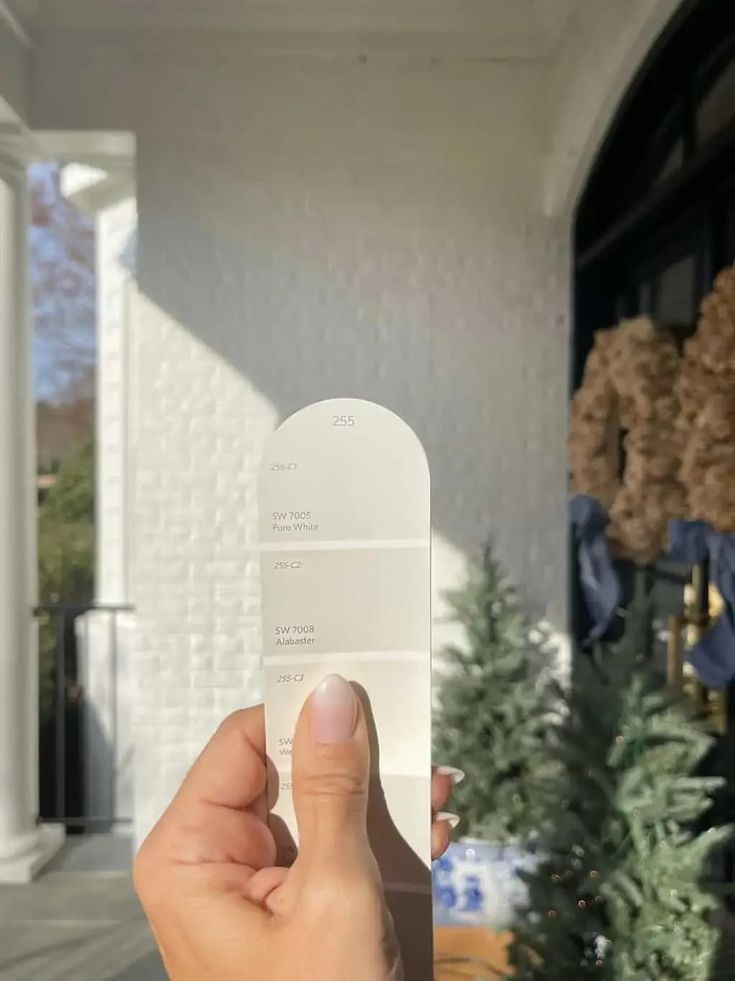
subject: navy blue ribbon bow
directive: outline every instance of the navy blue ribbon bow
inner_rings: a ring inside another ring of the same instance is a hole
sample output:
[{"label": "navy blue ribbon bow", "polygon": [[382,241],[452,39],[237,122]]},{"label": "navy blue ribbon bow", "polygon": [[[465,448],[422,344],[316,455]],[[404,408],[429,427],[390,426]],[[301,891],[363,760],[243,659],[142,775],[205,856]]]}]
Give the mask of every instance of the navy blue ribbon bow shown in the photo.
[{"label": "navy blue ribbon bow", "polygon": [[735,677],[735,535],[718,532],[704,521],[673,520],[669,525],[669,551],[672,557],[683,562],[694,563],[710,559],[710,578],[721,594],[724,602],[723,612],[714,624],[694,646],[687,651],[687,659],[694,667],[700,680],[706,687],[720,689],[726,687]]},{"label": "navy blue ribbon bow", "polygon": [[585,494],[575,494],[570,501],[570,516],[576,539],[581,586],[588,611],[593,622],[593,627],[588,636],[587,641],[595,641],[604,635],[612,622],[621,599],[621,591],[619,579],[613,564],[606,533],[609,517],[604,507],[595,498]]}]

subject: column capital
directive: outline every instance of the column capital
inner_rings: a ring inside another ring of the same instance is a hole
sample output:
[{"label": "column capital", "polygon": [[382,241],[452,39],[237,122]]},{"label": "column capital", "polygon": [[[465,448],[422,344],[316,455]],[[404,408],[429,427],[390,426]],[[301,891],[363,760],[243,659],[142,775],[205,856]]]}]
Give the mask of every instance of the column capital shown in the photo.
[{"label": "column capital", "polygon": [[4,175],[14,175],[20,172],[24,173],[34,155],[34,147],[29,131],[20,125],[10,124],[0,124],[0,179]]}]

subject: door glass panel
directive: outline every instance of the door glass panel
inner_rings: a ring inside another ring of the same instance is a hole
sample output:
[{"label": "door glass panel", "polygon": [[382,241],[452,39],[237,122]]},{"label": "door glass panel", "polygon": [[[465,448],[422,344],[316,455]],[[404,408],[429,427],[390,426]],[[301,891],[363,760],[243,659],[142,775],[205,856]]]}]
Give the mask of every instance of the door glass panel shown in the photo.
[{"label": "door glass panel", "polygon": [[650,281],[644,281],[639,285],[638,294],[638,312],[641,314],[650,314],[652,311],[652,287]]},{"label": "door glass panel", "polygon": [[677,172],[682,166],[684,159],[684,143],[682,139],[678,139],[673,145],[661,164],[653,179],[654,184],[662,182]]},{"label": "door glass panel", "polygon": [[724,69],[717,77],[699,103],[696,113],[697,140],[701,144],[706,142],[714,136],[728,123],[735,118],[735,58],[728,63]]},{"label": "door glass panel", "polygon": [[655,316],[661,323],[675,326],[689,326],[694,324],[695,316],[696,276],[696,260],[693,254],[682,258],[666,268],[659,274],[656,293]]},{"label": "door glass panel", "polygon": [[724,233],[722,264],[727,264],[735,262],[735,197],[731,197],[727,202],[725,210]]}]

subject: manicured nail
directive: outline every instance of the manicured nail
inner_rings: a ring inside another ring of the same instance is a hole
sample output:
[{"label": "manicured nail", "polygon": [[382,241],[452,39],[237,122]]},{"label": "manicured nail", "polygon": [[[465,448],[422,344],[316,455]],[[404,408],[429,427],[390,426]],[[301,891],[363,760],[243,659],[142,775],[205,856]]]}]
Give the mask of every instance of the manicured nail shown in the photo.
[{"label": "manicured nail", "polygon": [[313,727],[313,735],[316,743],[329,744],[338,743],[349,739],[354,732],[357,720],[357,700],[352,686],[339,674],[331,674],[323,679],[311,695]]},{"label": "manicured nail", "polygon": [[444,766],[437,766],[436,771],[439,774],[449,777],[452,784],[455,785],[459,784],[463,779],[464,781],[466,775],[464,771],[455,767],[442,765]]},{"label": "manicured nail", "polygon": [[446,821],[452,829],[456,828],[460,821],[460,816],[454,813],[441,811],[443,812],[437,812],[435,819],[437,821]]}]

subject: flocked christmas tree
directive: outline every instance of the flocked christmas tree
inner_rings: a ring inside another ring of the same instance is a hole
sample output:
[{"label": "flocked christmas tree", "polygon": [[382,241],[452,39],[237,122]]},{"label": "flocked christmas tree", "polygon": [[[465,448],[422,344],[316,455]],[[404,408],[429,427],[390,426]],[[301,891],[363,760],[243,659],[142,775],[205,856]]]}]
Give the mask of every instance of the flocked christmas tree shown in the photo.
[{"label": "flocked christmas tree", "polygon": [[557,767],[549,752],[549,731],[557,704],[556,691],[548,672],[550,654],[542,636],[535,636],[511,586],[487,547],[480,565],[472,568],[465,586],[447,596],[453,617],[464,629],[465,645],[448,647],[443,653],[444,669],[441,673],[435,717],[435,759],[465,770],[467,777],[453,792],[453,806],[462,819],[461,832],[497,843],[528,841],[539,833],[548,808],[540,796]]},{"label": "flocked christmas tree", "polygon": [[552,832],[544,846],[545,860],[529,877],[530,904],[516,933],[513,955],[517,978],[527,981],[577,981],[588,977],[613,981],[712,981],[719,934],[715,920],[720,903],[706,884],[714,850],[729,833],[722,828],[698,834],[696,821],[709,809],[720,779],[696,775],[714,740],[683,695],[665,690],[649,656],[650,622],[643,600],[630,609],[627,632],[617,648],[606,653],[598,670],[590,661],[577,679],[565,719],[556,736],[565,774],[557,789]]}]

